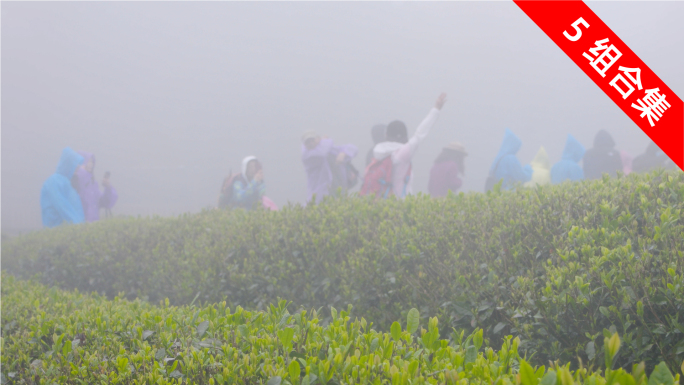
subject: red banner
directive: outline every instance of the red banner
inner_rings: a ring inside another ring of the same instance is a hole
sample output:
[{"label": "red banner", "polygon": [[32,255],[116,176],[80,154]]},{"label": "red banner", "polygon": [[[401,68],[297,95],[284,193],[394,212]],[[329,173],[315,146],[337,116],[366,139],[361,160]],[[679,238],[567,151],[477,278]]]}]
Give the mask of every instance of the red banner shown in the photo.
[{"label": "red banner", "polygon": [[682,100],[593,12],[582,0],[570,1],[529,1],[513,0],[587,75],[674,161],[682,169],[684,169],[684,106]]}]

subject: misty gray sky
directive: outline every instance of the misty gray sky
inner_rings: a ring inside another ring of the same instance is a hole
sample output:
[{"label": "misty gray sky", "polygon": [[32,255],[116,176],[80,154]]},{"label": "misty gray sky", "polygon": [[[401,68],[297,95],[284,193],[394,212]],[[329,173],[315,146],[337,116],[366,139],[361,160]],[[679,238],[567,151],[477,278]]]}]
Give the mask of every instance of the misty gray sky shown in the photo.
[{"label": "misty gray sky", "polygon": [[[411,133],[428,112],[441,91],[449,94],[440,118],[414,158],[414,191],[426,191],[430,166],[444,144],[457,139],[468,148],[463,191],[481,191],[506,127],[514,131],[524,142],[518,158],[527,164],[543,144],[553,162],[558,161],[568,132],[590,148],[596,131],[604,127],[614,136],[618,148],[637,155],[644,151],[649,139],[513,2],[5,2],[1,3],[2,230],[13,231],[40,227],[39,193],[44,180],[54,172],[63,147],[96,153],[96,178],[109,170],[120,197],[114,215],[167,215],[198,211],[215,203],[222,180],[232,170],[237,171],[244,155],[255,155],[263,161],[268,196],[279,205],[305,201],[306,181],[300,158],[300,134],[309,128],[330,136],[338,143],[354,142],[360,150],[353,164],[363,170],[365,153],[371,146],[370,127],[396,119],[405,121]],[[679,97],[684,96],[684,2],[589,2],[590,6]]]}]

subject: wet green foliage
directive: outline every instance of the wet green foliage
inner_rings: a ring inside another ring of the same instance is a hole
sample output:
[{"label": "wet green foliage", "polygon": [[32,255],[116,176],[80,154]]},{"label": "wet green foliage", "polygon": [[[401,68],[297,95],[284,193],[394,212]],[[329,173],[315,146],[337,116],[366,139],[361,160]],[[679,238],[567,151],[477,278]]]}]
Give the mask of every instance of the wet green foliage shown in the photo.
[{"label": "wet green foliage", "polygon": [[[281,298],[291,301],[293,307],[317,308],[353,304],[356,314],[374,322],[379,329],[390,332],[392,323],[407,316],[408,309],[417,308],[421,314],[437,315],[445,338],[452,328],[470,333],[477,328],[484,329],[484,337],[497,349],[504,335],[520,336],[520,350],[538,365],[555,360],[599,366],[605,351],[604,338],[618,332],[624,340],[614,366],[627,369],[644,360],[648,371],[662,361],[675,368],[684,357],[684,172],[656,173],[529,189],[451,195],[443,200],[420,195],[402,201],[392,200],[378,202],[359,198],[329,199],[319,205],[287,207],[279,212],[208,211],[176,218],[116,219],[85,226],[68,226],[39,232],[2,242],[3,269],[24,278],[39,274],[42,283],[89,292],[96,291],[112,298],[121,291],[130,299],[140,297],[154,303],[167,297],[174,304],[227,302],[229,306],[263,311]],[[324,323],[333,317],[325,312]]]},{"label": "wet green foliage", "polygon": [[595,385],[679,385],[679,374],[673,374],[663,362],[647,378],[643,364],[634,366],[630,374],[621,369],[611,370],[613,360],[620,350],[620,339],[616,333],[606,340],[605,371],[589,371],[583,368],[573,372],[557,363],[547,367],[534,368],[518,355],[519,338],[505,337],[498,352],[483,344],[483,330],[478,329],[468,337],[454,333],[451,340],[439,339],[438,318],[431,318],[413,333],[405,327],[415,319],[408,316],[405,324],[393,323],[392,334],[376,332],[366,320],[351,316],[351,307],[338,313],[333,307],[331,323],[323,327],[315,310],[289,313],[285,301],[269,306],[266,311],[250,312],[239,307],[232,311],[224,302],[202,307],[189,306],[175,307],[164,301],[157,307],[138,299],[132,302],[116,297],[111,301],[96,294],[86,295],[43,286],[2,274],[2,383],[21,384],[270,384],[312,385],[317,384],[418,384],[573,385],[577,383]]}]

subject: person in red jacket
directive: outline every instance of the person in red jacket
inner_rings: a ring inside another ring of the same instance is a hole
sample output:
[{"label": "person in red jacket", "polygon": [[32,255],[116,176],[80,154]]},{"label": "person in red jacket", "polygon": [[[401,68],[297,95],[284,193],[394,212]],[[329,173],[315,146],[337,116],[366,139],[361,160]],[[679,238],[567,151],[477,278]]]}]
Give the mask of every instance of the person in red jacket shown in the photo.
[{"label": "person in red jacket", "polygon": [[453,142],[444,147],[442,151],[435,161],[431,169],[428,187],[429,194],[434,197],[443,197],[447,195],[449,190],[456,192],[462,185],[462,181],[460,177],[464,175],[464,160],[467,155],[465,148],[460,142]]}]

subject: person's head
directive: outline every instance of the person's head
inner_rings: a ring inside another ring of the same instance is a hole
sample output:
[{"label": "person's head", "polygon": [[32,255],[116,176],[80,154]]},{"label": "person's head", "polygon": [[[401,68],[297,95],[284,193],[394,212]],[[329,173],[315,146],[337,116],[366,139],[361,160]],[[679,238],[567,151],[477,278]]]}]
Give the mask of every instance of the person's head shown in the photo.
[{"label": "person's head", "polygon": [[93,175],[95,163],[95,158],[93,154],[88,152],[80,151],[78,151],[78,155],[79,153],[84,159],[83,163],[82,163],[81,167],[89,173]]},{"label": "person's head", "polygon": [[465,148],[461,143],[457,142],[452,142],[445,146],[435,162],[451,161],[455,162],[458,166],[459,172],[464,176],[464,159],[468,154]]},{"label": "person's head", "polygon": [[243,177],[249,181],[253,180],[254,176],[260,171],[262,170],[262,165],[256,157],[252,156],[248,156],[243,159],[242,164],[242,173]]},{"label": "person's head", "polygon": [[374,126],[373,126],[371,131],[372,137],[374,144],[377,144],[385,141],[386,130],[386,126],[382,124],[378,124]]},{"label": "person's head", "polygon": [[89,153],[79,151],[78,154],[82,156],[84,160],[80,165],[79,168],[88,172],[86,174],[75,172],[71,179],[71,183],[73,188],[78,191],[79,187],[79,178],[82,178],[83,183],[94,180],[94,173],[93,175],[94,167],[94,157]]},{"label": "person's head", "polygon": [[408,143],[408,134],[406,125],[402,121],[396,120],[388,124],[386,131],[386,141],[402,143]]},{"label": "person's head", "polygon": [[63,149],[56,172],[69,179],[71,179],[78,168],[84,161],[84,157],[75,151],[68,147]]},{"label": "person's head", "polygon": [[302,136],[302,141],[305,147],[309,150],[316,148],[320,142],[321,139],[319,135],[314,131],[309,130],[311,131],[306,131]]},{"label": "person's head", "polygon": [[594,147],[604,149],[610,150],[615,147],[615,143],[611,135],[607,131],[602,129],[596,135],[594,141]]}]

